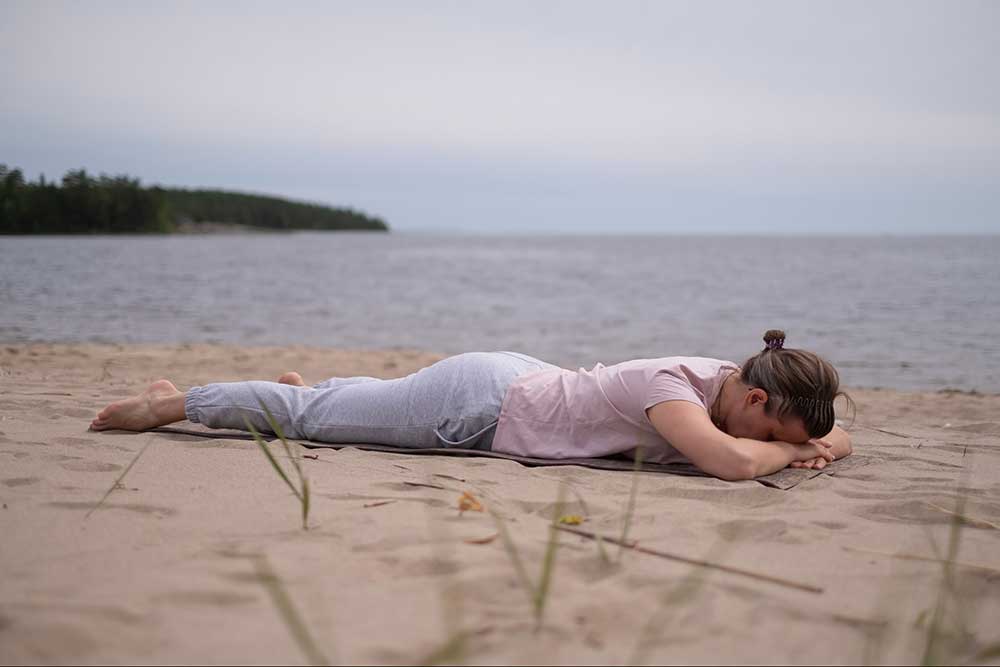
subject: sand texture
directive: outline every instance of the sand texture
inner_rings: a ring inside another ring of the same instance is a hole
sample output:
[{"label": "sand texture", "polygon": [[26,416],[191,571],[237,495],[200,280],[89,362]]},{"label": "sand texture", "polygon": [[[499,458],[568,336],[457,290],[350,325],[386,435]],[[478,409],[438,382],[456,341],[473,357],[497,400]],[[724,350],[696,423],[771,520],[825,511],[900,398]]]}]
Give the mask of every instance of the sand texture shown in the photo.
[{"label": "sand texture", "polygon": [[[296,369],[311,383],[333,376],[399,377],[441,358],[428,352],[183,345],[146,346],[33,344],[0,346],[0,663],[407,664],[452,661],[478,664],[767,663],[920,663],[930,642],[938,663],[996,664],[1000,659],[1000,396],[953,393],[908,394],[881,390],[856,391],[855,455],[823,474],[809,475],[788,491],[746,481],[640,473],[628,535],[646,548],[779,578],[780,582],[604,545],[608,563],[593,540],[560,531],[541,623],[493,515],[501,516],[533,589],[540,579],[561,482],[566,489],[561,515],[579,515],[581,530],[620,537],[634,474],[572,466],[530,468],[507,460],[410,455],[349,449],[314,449],[301,461],[312,491],[309,530],[302,530],[300,504],[251,440],[172,433],[89,432],[88,422],[101,407],[167,377],[182,389],[214,381],[273,378]],[[470,492],[488,511],[458,511],[463,492]],[[270,447],[290,471],[279,442]]]}]

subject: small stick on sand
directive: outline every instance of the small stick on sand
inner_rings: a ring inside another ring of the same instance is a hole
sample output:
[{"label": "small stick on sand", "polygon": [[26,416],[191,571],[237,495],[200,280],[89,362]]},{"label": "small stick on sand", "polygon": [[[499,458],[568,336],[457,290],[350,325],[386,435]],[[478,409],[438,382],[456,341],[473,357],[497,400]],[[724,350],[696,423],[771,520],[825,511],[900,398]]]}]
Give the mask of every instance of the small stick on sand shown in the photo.
[{"label": "small stick on sand", "polygon": [[[946,559],[905,554],[899,554],[875,550],[845,546],[841,546],[845,550],[858,553],[876,555],[900,559],[936,563],[946,563]],[[986,566],[958,561],[953,561],[952,564],[956,566],[992,573],[1000,573],[1000,569],[998,569]]]},{"label": "small stick on sand", "polygon": [[451,475],[438,473],[434,473],[433,476],[451,480],[460,482],[465,484],[466,480],[465,479],[456,477]]},{"label": "small stick on sand", "polygon": [[418,487],[422,487],[442,490],[446,488],[440,485],[434,484],[417,482],[407,481],[403,481],[403,484],[410,486]]},{"label": "small stick on sand", "polygon": [[613,537],[598,534],[581,529],[564,525],[554,525],[556,529],[568,532],[591,539],[602,539],[608,542],[643,553],[698,566],[710,568],[777,584],[813,593],[823,593],[824,589],[820,587],[804,584],[781,578],[723,565],[677,555],[661,551],[639,546],[637,541],[623,541]]}]

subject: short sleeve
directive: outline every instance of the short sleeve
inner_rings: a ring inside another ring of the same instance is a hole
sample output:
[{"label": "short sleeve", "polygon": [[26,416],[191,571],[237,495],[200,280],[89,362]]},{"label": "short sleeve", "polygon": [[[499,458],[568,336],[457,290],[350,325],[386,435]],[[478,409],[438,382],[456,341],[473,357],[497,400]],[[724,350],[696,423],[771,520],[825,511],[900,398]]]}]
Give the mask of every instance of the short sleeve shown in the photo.
[{"label": "short sleeve", "polygon": [[656,372],[648,386],[647,396],[643,408],[644,412],[655,405],[666,401],[681,400],[693,403],[707,410],[704,395],[693,387],[687,379],[668,370],[663,369]]}]

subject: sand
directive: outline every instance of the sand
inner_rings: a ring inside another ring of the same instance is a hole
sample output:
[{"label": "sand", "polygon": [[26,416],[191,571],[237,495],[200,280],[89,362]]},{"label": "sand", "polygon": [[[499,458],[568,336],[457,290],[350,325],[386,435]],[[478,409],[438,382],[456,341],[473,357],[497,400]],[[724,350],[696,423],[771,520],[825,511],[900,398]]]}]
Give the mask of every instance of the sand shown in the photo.
[{"label": "sand", "polygon": [[[561,532],[541,629],[490,512],[458,511],[459,498],[466,490],[503,518],[531,579],[539,578],[560,481],[571,487],[563,513],[582,516],[581,529],[619,536],[633,475],[578,467],[527,468],[511,461],[393,454],[355,450],[313,450],[303,464],[313,489],[309,531],[302,530],[299,504],[253,442],[162,433],[89,432],[88,423],[98,409],[165,376],[182,388],[214,381],[273,378],[294,368],[311,383],[330,376],[402,376],[441,357],[412,350],[374,351],[198,345],[146,346],[32,344],[0,346],[0,663],[271,663],[412,664],[446,657],[467,663],[912,663],[921,661],[933,627],[939,661],[998,662],[1000,655],[1000,396],[858,390],[852,462],[784,491],[749,482],[641,473],[630,535],[645,547],[752,571],[823,589],[819,593],[631,551],[608,547],[612,563],[603,562],[594,541]],[[143,454],[98,509],[97,504],[143,447]],[[957,538],[956,566],[943,566],[952,533]],[[962,497],[967,521],[956,524],[951,514]],[[434,654],[450,643],[460,650]],[[289,624],[289,607],[302,626]]]}]

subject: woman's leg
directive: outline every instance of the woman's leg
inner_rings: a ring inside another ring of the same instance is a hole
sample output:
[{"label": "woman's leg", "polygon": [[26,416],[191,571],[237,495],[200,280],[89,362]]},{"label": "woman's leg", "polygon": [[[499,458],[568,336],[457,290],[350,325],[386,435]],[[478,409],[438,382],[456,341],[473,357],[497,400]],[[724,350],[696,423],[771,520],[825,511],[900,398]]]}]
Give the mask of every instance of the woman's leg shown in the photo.
[{"label": "woman's leg", "polygon": [[[187,419],[184,406],[186,396],[167,380],[159,380],[151,384],[149,388],[137,396],[112,403],[103,409],[91,423],[90,429],[95,431],[113,428],[128,430],[145,430]],[[278,383],[304,388],[306,385],[300,374],[294,371],[289,371],[279,376]],[[378,379],[360,376],[349,378],[332,378],[315,385],[316,388],[342,383],[347,384]],[[244,428],[242,422],[238,428]]]},{"label": "woman's leg", "polygon": [[336,443],[365,442],[411,447],[476,446],[483,443],[487,449],[493,433],[488,429],[496,423],[506,387],[518,374],[551,366],[517,353],[469,353],[445,359],[404,378],[385,380],[364,377],[332,379],[312,387],[260,381],[209,384],[181,393],[165,380],[154,384],[142,395],[110,405],[94,421],[92,429],[119,428],[143,430],[187,418],[211,427],[245,429],[245,417],[260,431],[271,432],[260,403],[265,404],[289,437]]}]

